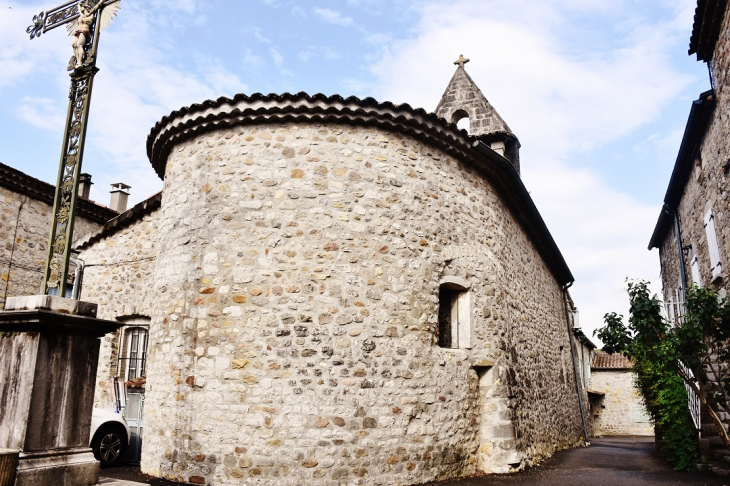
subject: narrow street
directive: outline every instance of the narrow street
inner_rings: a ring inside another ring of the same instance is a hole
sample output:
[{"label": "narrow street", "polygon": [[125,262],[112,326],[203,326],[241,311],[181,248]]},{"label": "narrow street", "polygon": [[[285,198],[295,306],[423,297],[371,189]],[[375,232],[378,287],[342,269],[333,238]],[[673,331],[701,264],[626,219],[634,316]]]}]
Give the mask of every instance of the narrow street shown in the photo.
[{"label": "narrow street", "polygon": [[570,450],[558,453],[539,467],[511,475],[491,475],[484,477],[429,483],[429,486],[483,486],[519,484],[523,486],[539,485],[544,486],[619,486],[670,485],[674,484],[691,485],[730,485],[730,479],[696,472],[676,472],[667,467],[655,451],[653,438],[645,437],[617,437],[613,438],[592,439],[590,447]]},{"label": "narrow street", "polygon": [[[471,478],[430,483],[425,486],[489,486],[493,485],[550,486],[636,486],[657,485],[730,486],[730,479],[708,474],[699,473],[676,472],[667,467],[655,452],[653,438],[645,437],[615,437],[611,438],[593,439],[591,447],[560,452],[536,468],[510,475],[493,475],[477,478]],[[102,469],[100,485],[109,486],[136,486],[140,483],[155,486],[167,486],[177,484],[162,480],[152,480],[140,474],[138,468],[125,466],[116,468]]]}]

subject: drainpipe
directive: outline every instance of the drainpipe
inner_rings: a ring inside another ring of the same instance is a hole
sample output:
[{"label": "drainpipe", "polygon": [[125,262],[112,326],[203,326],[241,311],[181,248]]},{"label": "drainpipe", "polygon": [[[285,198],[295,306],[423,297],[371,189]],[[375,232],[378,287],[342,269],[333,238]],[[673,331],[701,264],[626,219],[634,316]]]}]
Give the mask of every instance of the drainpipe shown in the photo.
[{"label": "drainpipe", "polygon": [[81,289],[84,269],[85,267],[85,263],[83,260],[70,257],[70,261],[76,265],[76,267],[72,292],[72,300],[79,300]]},{"label": "drainpipe", "polygon": [[683,306],[686,301],[687,275],[686,276],[684,255],[678,214],[676,210],[671,209],[669,205],[665,203],[663,207],[664,212],[673,218],[677,239],[680,275],[682,291],[682,298]]},{"label": "drainpipe", "polygon": [[584,438],[586,445],[590,445],[588,434],[583,402],[581,390],[580,391],[579,376],[576,366],[576,356],[574,347],[573,336],[570,319],[568,305],[568,289],[573,285],[574,281],[571,281],[562,287],[565,313],[566,317],[566,323],[573,366],[575,382],[583,428]]}]

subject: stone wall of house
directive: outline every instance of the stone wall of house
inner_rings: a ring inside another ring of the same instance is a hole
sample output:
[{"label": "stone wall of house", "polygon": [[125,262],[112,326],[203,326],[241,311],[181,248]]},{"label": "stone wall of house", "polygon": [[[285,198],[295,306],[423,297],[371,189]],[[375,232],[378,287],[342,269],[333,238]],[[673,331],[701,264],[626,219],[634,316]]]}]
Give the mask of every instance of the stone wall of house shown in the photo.
[{"label": "stone wall of house", "polygon": [[[723,270],[719,278],[714,283],[725,295],[728,290],[730,266],[730,205],[728,190],[730,183],[730,172],[728,164],[730,157],[730,148],[726,142],[730,133],[730,113],[727,108],[730,94],[730,36],[726,35],[730,26],[730,9],[726,9],[720,35],[717,41],[711,64],[715,89],[716,106],[680,203],[679,214],[683,246],[693,248],[686,256],[686,269],[688,282],[692,282],[690,259],[693,252],[697,253],[702,282],[705,286],[712,281],[710,256],[704,226],[704,213],[711,205],[715,219],[716,233]],[[665,300],[669,300],[670,294],[680,286],[678,249],[674,230],[666,240],[660,250]]]},{"label": "stone wall of house", "polygon": [[[362,126],[282,124],[238,127],[200,135],[175,147],[168,158],[161,211],[155,226],[159,232],[154,282],[143,295],[152,308],[142,465],[143,472],[198,484],[226,485],[253,484],[411,484],[474,473],[478,468],[502,472],[536,462],[558,450],[581,443],[582,432],[561,289],[534,246],[486,179],[457,160],[408,136]],[[447,349],[438,347],[439,284],[444,281],[463,283],[472,296],[470,349]]]},{"label": "stone wall of house", "polygon": [[[5,298],[18,295],[34,295],[39,293],[43,276],[43,271],[46,261],[48,240],[52,216],[52,206],[46,203],[4,187],[0,187],[0,242],[2,246],[2,258],[0,258],[0,308],[4,308]],[[97,230],[101,225],[77,216],[74,229],[75,239]]]},{"label": "stone wall of house", "polygon": [[[81,299],[98,304],[97,317],[108,320],[135,321],[151,316],[151,303],[154,271],[157,251],[156,243],[158,238],[159,210],[156,210],[112,234],[103,237],[91,244],[84,246],[80,255],[86,264]],[[102,337],[95,395],[95,406],[105,408],[114,402],[113,377],[117,375],[117,362],[120,333],[124,332],[124,327],[116,332]]]},{"label": "stone wall of house", "polygon": [[604,397],[598,401],[598,406],[594,412],[594,423],[596,436],[611,435],[631,435],[654,436],[654,429],[639,392],[634,385],[634,376],[630,370],[593,370],[592,376],[591,389],[605,393]]}]

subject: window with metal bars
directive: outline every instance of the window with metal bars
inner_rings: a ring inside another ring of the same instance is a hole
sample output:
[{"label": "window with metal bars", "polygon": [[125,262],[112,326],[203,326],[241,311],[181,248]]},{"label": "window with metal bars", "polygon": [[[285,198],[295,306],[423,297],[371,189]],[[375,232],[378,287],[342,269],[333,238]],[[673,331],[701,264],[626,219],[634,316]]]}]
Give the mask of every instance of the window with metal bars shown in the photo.
[{"label": "window with metal bars", "polygon": [[123,378],[125,382],[146,376],[146,356],[148,340],[148,329],[145,327],[135,326],[124,328],[119,350],[117,370],[119,376]]}]

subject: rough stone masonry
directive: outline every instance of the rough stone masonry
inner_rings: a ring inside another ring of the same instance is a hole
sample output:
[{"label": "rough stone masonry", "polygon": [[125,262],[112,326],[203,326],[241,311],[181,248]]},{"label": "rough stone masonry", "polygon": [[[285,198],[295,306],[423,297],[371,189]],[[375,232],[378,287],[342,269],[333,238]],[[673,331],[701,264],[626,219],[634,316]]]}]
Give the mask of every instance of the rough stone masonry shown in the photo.
[{"label": "rough stone masonry", "polygon": [[[300,95],[223,98],[174,112],[155,126],[147,144],[152,164],[164,181],[161,207],[119,230],[97,237],[81,254],[89,263],[111,247],[121,249],[115,259],[155,252],[154,270],[136,273],[99,267],[87,273],[86,288],[98,289],[100,318],[124,318],[126,313],[151,317],[148,355],[143,472],[196,484],[327,485],[405,485],[472,474],[477,471],[505,472],[537,462],[558,450],[582,443],[582,427],[570,355],[563,290],[564,261],[550,249],[551,238],[516,196],[514,168],[493,151],[487,159],[472,147],[474,139],[426,111],[376,101]],[[456,289],[467,297],[457,321],[463,335],[455,348],[439,346],[441,289]],[[136,249],[135,239],[148,234]]]}]

